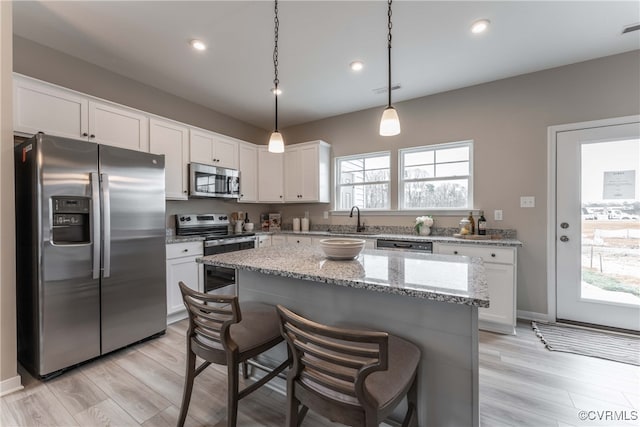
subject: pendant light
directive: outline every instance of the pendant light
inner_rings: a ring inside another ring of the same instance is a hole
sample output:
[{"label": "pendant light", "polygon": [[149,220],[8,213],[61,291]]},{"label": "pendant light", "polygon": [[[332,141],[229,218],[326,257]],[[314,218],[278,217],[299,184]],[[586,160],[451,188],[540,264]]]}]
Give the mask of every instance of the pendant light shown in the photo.
[{"label": "pendant light", "polygon": [[275,10],[274,27],[274,49],[273,53],[274,75],[274,87],[273,91],[275,99],[275,126],[268,143],[268,151],[274,153],[284,153],[284,141],[282,135],[278,130],[278,95],[279,91],[278,86],[279,86],[278,71],[278,44],[279,28],[278,5],[278,0],[275,0],[275,5],[274,12]]},{"label": "pendant light", "polygon": [[392,37],[391,33],[392,25],[392,0],[388,0],[388,103],[387,107],[384,111],[381,118],[379,132],[381,136],[392,136],[400,134],[400,124],[397,112],[391,104],[391,93],[392,89],[391,76],[391,47]]}]

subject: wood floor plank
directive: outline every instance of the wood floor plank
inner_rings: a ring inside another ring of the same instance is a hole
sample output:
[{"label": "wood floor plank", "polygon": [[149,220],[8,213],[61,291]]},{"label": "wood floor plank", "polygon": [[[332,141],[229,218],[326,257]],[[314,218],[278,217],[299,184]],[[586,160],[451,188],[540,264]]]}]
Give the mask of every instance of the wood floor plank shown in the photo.
[{"label": "wood floor plank", "polygon": [[[166,409],[143,423],[142,424],[143,427],[176,427],[179,415],[179,408],[172,405]],[[185,422],[185,427],[199,427],[204,424],[192,418],[191,416],[187,415]]]},{"label": "wood floor plank", "polygon": [[60,403],[48,388],[44,387],[21,399],[8,402],[6,406],[9,411],[11,416],[18,426],[28,426],[32,427],[41,426],[78,426],[75,420],[69,413]]},{"label": "wood floor plank", "polygon": [[74,417],[80,426],[85,427],[106,427],[110,426],[127,427],[138,427],[140,424],[134,419],[123,409],[111,399],[107,399],[78,413]]},{"label": "wood floor plank", "polygon": [[91,381],[79,370],[74,370],[47,382],[47,386],[72,416],[85,410],[107,399],[107,395]]},{"label": "wood floor plank", "polygon": [[123,369],[110,359],[102,359],[81,368],[82,372],[139,423],[143,422],[170,406],[170,402]]}]

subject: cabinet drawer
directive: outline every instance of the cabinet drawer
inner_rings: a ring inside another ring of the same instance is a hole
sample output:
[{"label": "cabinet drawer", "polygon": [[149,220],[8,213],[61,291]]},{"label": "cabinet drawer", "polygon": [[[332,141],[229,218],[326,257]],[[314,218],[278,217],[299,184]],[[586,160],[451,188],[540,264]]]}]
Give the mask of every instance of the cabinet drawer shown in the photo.
[{"label": "cabinet drawer", "polygon": [[308,236],[302,236],[288,235],[287,238],[287,243],[292,244],[312,245],[312,238]]},{"label": "cabinet drawer", "polygon": [[514,264],[514,250],[509,248],[503,248],[483,246],[459,245],[452,245],[442,244],[438,246],[438,253],[442,254],[459,255],[482,258],[484,262],[491,262],[509,264]]},{"label": "cabinet drawer", "polygon": [[194,241],[196,242],[174,243],[166,245],[166,255],[167,259],[170,259],[188,256],[203,256],[203,243],[200,241]]}]

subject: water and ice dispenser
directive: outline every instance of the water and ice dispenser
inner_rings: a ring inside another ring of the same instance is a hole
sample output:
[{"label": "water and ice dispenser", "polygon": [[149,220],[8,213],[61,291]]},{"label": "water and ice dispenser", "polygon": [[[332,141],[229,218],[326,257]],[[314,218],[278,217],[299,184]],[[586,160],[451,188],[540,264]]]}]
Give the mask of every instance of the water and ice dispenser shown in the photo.
[{"label": "water and ice dispenser", "polygon": [[82,244],[91,242],[90,223],[90,198],[86,197],[66,196],[52,196],[52,243],[61,245],[68,244]]}]

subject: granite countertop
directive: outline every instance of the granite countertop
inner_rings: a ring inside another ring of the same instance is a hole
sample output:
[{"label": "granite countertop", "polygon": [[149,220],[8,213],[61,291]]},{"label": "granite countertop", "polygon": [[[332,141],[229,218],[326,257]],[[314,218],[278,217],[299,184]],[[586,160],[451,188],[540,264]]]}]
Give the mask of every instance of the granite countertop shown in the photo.
[{"label": "granite countertop", "polygon": [[425,236],[406,234],[391,234],[383,233],[379,234],[361,233],[348,233],[321,231],[297,232],[292,231],[264,232],[259,231],[255,234],[267,234],[274,235],[283,234],[290,235],[317,236],[340,237],[356,237],[366,239],[392,239],[423,242],[434,242],[460,244],[490,245],[494,246],[517,247],[523,246],[521,241],[514,239],[510,239],[496,238],[484,240],[479,240],[463,239],[452,236]]},{"label": "granite countertop", "polygon": [[213,255],[198,258],[197,261],[205,264],[251,271],[323,283],[445,302],[483,307],[489,307],[489,293],[483,265],[481,259],[468,257],[379,250],[363,250],[355,260],[339,261],[327,259],[320,248],[295,245],[297,246],[274,246]]},{"label": "granite countertop", "polygon": [[173,235],[175,236],[167,236],[166,239],[166,244],[181,243],[200,241],[204,241],[204,237],[200,236],[179,236]]}]

